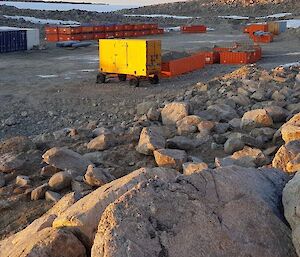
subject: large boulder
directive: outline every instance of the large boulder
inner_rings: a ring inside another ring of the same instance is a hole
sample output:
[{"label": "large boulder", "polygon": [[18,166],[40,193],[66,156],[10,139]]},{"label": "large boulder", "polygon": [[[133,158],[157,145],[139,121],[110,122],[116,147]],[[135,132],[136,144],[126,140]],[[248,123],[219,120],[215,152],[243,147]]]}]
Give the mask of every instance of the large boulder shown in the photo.
[{"label": "large boulder", "polygon": [[75,171],[83,175],[90,164],[92,164],[89,160],[85,158],[81,155],[67,148],[62,148],[54,147],[49,150],[43,154],[43,160],[48,164],[62,170],[70,170]]},{"label": "large boulder", "polygon": [[165,146],[165,139],[161,130],[159,127],[147,127],[143,128],[140,135],[139,142],[136,148],[136,150],[140,153],[147,155],[152,155],[154,150],[164,148]]},{"label": "large boulder", "polygon": [[300,140],[300,113],[299,113],[295,115],[292,118],[282,126],[281,131],[282,137],[285,142],[286,143],[296,140]]},{"label": "large boulder", "polygon": [[292,229],[292,236],[294,245],[298,254],[299,257],[300,255],[300,207],[299,203],[300,181],[300,172],[297,172],[293,179],[290,180],[286,185],[283,191],[283,195],[282,200],[284,208],[284,214],[286,219],[289,223]]},{"label": "large boulder", "polygon": [[272,166],[275,168],[281,169],[286,172],[294,172],[298,171],[297,158],[297,157],[300,153],[300,140],[296,140],[298,141],[292,141],[280,147],[275,156],[272,162]]},{"label": "large boulder", "polygon": [[189,115],[189,106],[187,103],[181,102],[175,102],[167,104],[164,107],[161,112],[162,121],[164,125],[176,125],[177,122],[185,117]]},{"label": "large boulder", "polygon": [[235,166],[216,170],[207,170],[187,176],[174,177],[170,176],[164,179],[158,177],[150,178],[117,199],[107,207],[102,215],[92,249],[91,257],[119,257],[128,256],[137,257],[164,256],[177,257],[212,256],[235,257],[245,256],[266,257],[281,257],[286,256],[293,257],[297,256],[293,247],[290,235],[290,229],[285,223],[280,213],[281,192],[286,181],[286,175],[275,170],[267,170],[245,169]]},{"label": "large boulder", "polygon": [[0,155],[0,172],[9,173],[17,170],[21,170],[25,162],[24,160],[20,158],[17,154],[11,153],[5,153],[7,154]]},{"label": "large boulder", "polygon": [[121,178],[104,185],[78,201],[56,218],[53,223],[54,228],[69,227],[78,230],[86,245],[91,247],[102,214],[107,206],[114,201],[133,188],[147,180],[152,178],[159,177],[162,181],[171,177],[175,178],[179,173],[172,170],[161,168],[147,169],[149,168],[141,168]]},{"label": "large boulder", "polygon": [[241,129],[251,129],[259,127],[269,127],[273,125],[273,121],[271,117],[265,109],[255,109],[257,110],[252,110],[245,113],[242,118],[241,123]]}]

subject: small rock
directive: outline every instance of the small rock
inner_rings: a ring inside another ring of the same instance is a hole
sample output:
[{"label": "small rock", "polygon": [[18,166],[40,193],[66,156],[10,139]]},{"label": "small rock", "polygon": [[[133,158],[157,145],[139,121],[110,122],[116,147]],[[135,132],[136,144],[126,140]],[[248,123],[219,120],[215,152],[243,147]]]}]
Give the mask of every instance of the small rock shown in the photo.
[{"label": "small rock", "polygon": [[19,175],[21,176],[17,176],[16,179],[16,185],[20,186],[21,187],[28,186],[30,184],[30,180],[28,176]]},{"label": "small rock", "polygon": [[182,150],[168,149],[162,149],[154,151],[154,154],[155,160],[158,166],[161,167],[173,168],[178,170],[182,170],[182,164],[186,162],[187,160],[187,156],[186,152]]},{"label": "small rock", "polygon": [[189,106],[187,103],[181,102],[174,102],[172,103],[166,104],[162,111],[161,110],[162,121],[164,125],[175,125],[177,121],[178,121],[189,115]]},{"label": "small rock", "polygon": [[137,114],[140,115],[147,114],[148,112],[151,108],[155,108],[157,105],[157,103],[155,102],[150,101],[146,101],[146,102],[139,103],[136,108],[137,110]]},{"label": "small rock", "polygon": [[6,184],[6,183],[3,173],[0,173],[0,188],[4,187]]},{"label": "small rock", "polygon": [[254,162],[258,167],[262,166],[267,163],[265,162],[267,161],[266,157],[263,152],[259,149],[253,148],[246,146],[241,150],[236,152],[231,156],[232,159],[237,160],[240,162]]},{"label": "small rock", "polygon": [[230,154],[231,154],[244,148],[245,144],[244,143],[241,139],[242,138],[235,137],[231,137],[230,139],[229,137],[225,143],[224,148],[225,153]]},{"label": "small rock", "polygon": [[46,177],[50,177],[57,173],[58,172],[62,171],[61,170],[53,166],[49,165],[46,166],[42,168],[40,174],[42,175],[40,176]]},{"label": "small rock", "polygon": [[157,108],[153,107],[151,107],[147,113],[147,118],[151,121],[158,121],[160,118],[161,113]]},{"label": "small rock", "polygon": [[61,195],[58,193],[51,191],[46,191],[45,195],[45,199],[48,201],[51,201],[56,203],[61,199]]},{"label": "small rock", "polygon": [[191,175],[191,174],[200,172],[206,169],[208,169],[208,165],[204,162],[197,163],[195,162],[187,162],[182,165],[183,167],[183,174],[186,175]]},{"label": "small rock", "polygon": [[282,107],[273,105],[274,106],[267,106],[265,109],[267,112],[271,117],[274,123],[275,122],[282,122],[286,121],[287,115],[288,117],[288,112],[283,108]]},{"label": "small rock", "polygon": [[63,189],[67,188],[71,186],[72,176],[66,172],[59,172],[55,174],[50,178],[49,183],[50,188],[55,191],[59,191]]},{"label": "small rock", "polygon": [[98,136],[90,141],[87,146],[88,149],[93,150],[105,150],[115,145],[115,135],[111,134],[103,134],[99,136]]},{"label": "small rock", "polygon": [[239,118],[235,118],[231,120],[227,123],[231,126],[231,127],[235,129],[240,128],[241,124],[241,119]]},{"label": "small rock", "polygon": [[84,180],[88,185],[93,186],[99,187],[114,180],[116,178],[104,169],[100,168],[97,168],[90,164],[84,176]]},{"label": "small rock", "polygon": [[186,150],[190,150],[194,148],[195,148],[195,144],[194,140],[191,139],[187,137],[181,136],[176,136],[172,138],[167,140],[166,145],[167,148],[177,149]]},{"label": "small rock", "polygon": [[49,187],[48,183],[46,183],[34,189],[31,193],[31,200],[36,200],[43,199],[45,196],[46,191],[50,188]]},{"label": "small rock", "polygon": [[83,182],[83,179],[82,181],[72,180],[71,185],[72,191],[75,192],[80,192],[78,193],[85,192],[93,189],[92,188],[92,187]]},{"label": "small rock", "polygon": [[147,128],[143,128],[141,133],[140,136],[139,142],[136,148],[136,150],[140,153],[147,155],[152,155],[154,150],[164,148],[165,146],[165,139],[161,130],[159,127],[149,127]]},{"label": "small rock", "polygon": [[201,134],[205,134],[209,135],[214,128],[215,126],[215,122],[211,121],[201,121],[198,125],[198,129]]},{"label": "small rock", "polygon": [[216,105],[212,105],[207,108],[207,109],[212,111],[217,115],[218,121],[228,122],[234,118],[238,118],[238,115],[235,109],[228,105],[224,104],[218,104]]},{"label": "small rock", "polygon": [[250,111],[249,111],[244,114],[241,121],[241,129],[252,129],[258,127],[269,127],[273,125],[273,121],[271,117],[267,112],[266,110],[262,109],[258,109]]},{"label": "small rock", "polygon": [[228,123],[216,123],[214,127],[214,131],[219,134],[223,134],[229,130],[230,126]]}]

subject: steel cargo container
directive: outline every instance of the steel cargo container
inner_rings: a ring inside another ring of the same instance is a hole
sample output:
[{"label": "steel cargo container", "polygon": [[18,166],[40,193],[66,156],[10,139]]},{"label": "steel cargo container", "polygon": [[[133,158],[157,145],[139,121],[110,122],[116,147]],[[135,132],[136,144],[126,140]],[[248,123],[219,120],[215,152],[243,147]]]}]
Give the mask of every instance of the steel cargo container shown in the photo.
[{"label": "steel cargo container", "polygon": [[182,33],[205,33],[207,29],[206,26],[202,25],[192,25],[188,26],[183,26],[180,28]]},{"label": "steel cargo container", "polygon": [[96,40],[101,39],[105,39],[106,37],[106,33],[94,33],[94,39]]},{"label": "steel cargo container", "polygon": [[134,27],[134,25],[129,24],[125,24],[124,27],[124,31],[132,31]]},{"label": "steel cargo container", "polygon": [[244,29],[244,33],[247,33],[252,34],[257,31],[262,31],[267,32],[268,30],[268,24],[264,23],[254,23],[256,24],[251,24],[247,25]]},{"label": "steel cargo container", "polygon": [[1,30],[0,28],[0,53],[12,52],[17,51],[27,50],[27,36],[26,31],[22,30]]},{"label": "steel cargo container", "polygon": [[25,32],[26,30],[27,46],[27,50],[30,50],[40,45],[40,38],[39,31],[38,29],[24,28]]},{"label": "steel cargo container", "polygon": [[103,25],[95,25],[94,28],[94,32],[105,32],[105,26]]},{"label": "steel cargo container", "polygon": [[99,40],[99,74],[97,78],[97,82],[104,82],[107,75],[116,74],[121,75],[119,80],[126,80],[126,76],[131,76],[130,82],[135,80],[136,84],[132,83],[132,85],[138,86],[140,77],[145,77],[149,78],[150,82],[157,83],[161,69],[161,40],[146,40],[124,39],[105,39],[103,40]]},{"label": "steel cargo container", "polygon": [[81,33],[93,33],[94,29],[94,26],[92,25],[84,25],[82,26],[81,27]]},{"label": "steel cargo container", "polygon": [[70,35],[64,34],[60,34],[58,38],[59,38],[59,41],[81,41],[82,39],[82,34],[74,34]]},{"label": "steel cargo container", "polygon": [[287,27],[287,22],[285,21],[278,21],[279,25],[280,34],[281,33],[282,33],[286,31]]},{"label": "steel cargo container", "polygon": [[275,22],[268,22],[268,32],[272,33],[274,35],[279,35],[280,33],[280,27],[279,23]]},{"label": "steel cargo container", "polygon": [[253,57],[254,49],[253,51],[241,52],[220,52],[220,63],[223,64],[248,64],[252,62],[253,61]]},{"label": "steel cargo container", "polygon": [[81,32],[81,26],[62,26],[58,27],[58,33],[61,34],[65,34],[69,35],[74,34],[80,34]]}]

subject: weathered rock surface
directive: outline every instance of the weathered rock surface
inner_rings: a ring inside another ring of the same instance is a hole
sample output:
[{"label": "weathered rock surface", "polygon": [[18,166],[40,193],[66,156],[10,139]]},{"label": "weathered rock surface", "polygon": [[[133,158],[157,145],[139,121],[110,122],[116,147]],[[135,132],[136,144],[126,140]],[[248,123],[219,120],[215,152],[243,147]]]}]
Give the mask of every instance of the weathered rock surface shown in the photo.
[{"label": "weathered rock surface", "polygon": [[24,160],[23,160],[16,155],[12,153],[8,153],[0,156],[0,172],[8,173],[21,169],[24,163]]},{"label": "weathered rock surface", "polygon": [[299,203],[300,181],[300,172],[297,172],[293,179],[290,180],[286,185],[283,191],[283,195],[282,200],[284,208],[284,214],[286,219],[289,223],[291,227],[292,231],[292,236],[294,245],[296,250],[298,254],[299,257],[300,255],[300,233],[299,235],[300,227],[300,207]]},{"label": "weathered rock surface", "polygon": [[295,115],[292,118],[282,126],[281,131],[282,137],[285,142],[286,143],[296,140],[300,140],[300,113],[299,113]]},{"label": "weathered rock surface", "polygon": [[18,137],[13,137],[3,141],[4,142],[0,142],[0,154],[11,153],[17,153],[26,152],[35,148],[35,144],[29,139],[27,137],[21,136],[16,136]]},{"label": "weathered rock surface", "polygon": [[164,125],[176,125],[177,122],[185,117],[189,115],[189,107],[187,103],[181,102],[175,102],[167,104],[164,107],[161,112],[162,121]]},{"label": "weathered rock surface", "polygon": [[130,256],[134,257],[159,256],[218,256],[233,257],[248,256],[271,257],[296,256],[290,237],[290,230],[280,217],[278,206],[281,200],[281,191],[284,185],[286,177],[278,171],[270,170],[243,169],[239,167],[232,167],[216,170],[208,170],[188,176],[172,177],[163,180],[159,178],[150,179],[129,191],[117,199],[107,207],[101,218],[95,238],[91,256],[96,257],[104,256],[115,257]]},{"label": "weathered rock surface", "polygon": [[241,128],[244,129],[251,129],[259,127],[269,127],[273,125],[273,121],[271,117],[267,112],[266,110],[262,109],[257,109],[255,110],[249,111],[244,114],[241,121]]},{"label": "weathered rock surface", "polygon": [[247,163],[252,162],[258,167],[262,166],[267,163],[267,159],[263,152],[259,149],[253,148],[246,146],[243,149],[232,154],[231,158],[235,160],[238,160],[238,162],[243,163],[241,162]]},{"label": "weathered rock surface", "polygon": [[190,175],[196,172],[200,172],[206,169],[208,169],[208,165],[204,162],[187,162],[182,165],[183,167],[183,174],[186,175]]},{"label": "weathered rock surface", "polygon": [[167,140],[166,145],[168,148],[177,149],[185,150],[189,150],[193,149],[196,145],[195,141],[187,137],[181,136],[176,136]]},{"label": "weathered rock surface", "polygon": [[85,175],[84,178],[84,180],[88,185],[93,186],[99,187],[105,184],[110,182],[116,178],[104,169],[100,168],[97,168],[92,165],[89,165]]},{"label": "weathered rock surface", "polygon": [[20,175],[21,176],[17,176],[16,179],[16,185],[20,186],[21,187],[28,186],[30,184],[30,180],[28,176]]},{"label": "weathered rock surface", "polygon": [[159,127],[150,127],[146,128],[143,128],[141,133],[140,136],[138,146],[137,144],[136,150],[140,153],[147,155],[152,155],[154,150],[164,148],[165,146],[165,139],[161,130]]},{"label": "weathered rock surface", "polygon": [[182,164],[186,162],[187,160],[187,155],[185,151],[184,150],[170,149],[161,149],[154,151],[154,155],[155,159],[156,162],[159,167],[173,168],[178,170],[182,170]]},{"label": "weathered rock surface", "polygon": [[57,202],[61,199],[61,195],[58,193],[51,191],[46,191],[45,194],[45,198],[47,201],[51,201],[56,203]]},{"label": "weathered rock surface", "polygon": [[59,172],[55,174],[50,178],[50,179],[48,183],[51,189],[55,191],[59,191],[63,189],[67,188],[71,186],[72,176],[66,172]]},{"label": "weathered rock surface", "polygon": [[199,116],[195,115],[189,115],[178,121],[177,122],[176,124],[178,133],[180,135],[184,135],[194,133],[198,130],[197,125],[201,122],[201,118]]},{"label": "weathered rock surface", "polygon": [[293,172],[297,171],[297,165],[295,170],[294,168],[296,164],[297,163],[293,163],[293,161],[297,156],[300,152],[300,140],[296,141],[292,141],[280,147],[280,148],[277,152],[272,162],[272,166],[275,168],[281,169],[286,172]]},{"label": "weathered rock surface", "polygon": [[231,154],[242,149],[245,145],[245,144],[241,139],[240,137],[231,137],[225,142],[224,147],[224,149],[225,153],[230,154]]},{"label": "weathered rock surface", "polygon": [[44,161],[48,164],[62,170],[70,170],[75,171],[83,175],[89,165],[92,164],[91,162],[79,154],[69,149],[65,148],[60,148],[56,147],[49,150],[42,156]]},{"label": "weathered rock surface", "polygon": [[48,183],[46,183],[34,189],[31,193],[31,200],[36,200],[43,199],[45,196],[45,194],[49,187]]}]

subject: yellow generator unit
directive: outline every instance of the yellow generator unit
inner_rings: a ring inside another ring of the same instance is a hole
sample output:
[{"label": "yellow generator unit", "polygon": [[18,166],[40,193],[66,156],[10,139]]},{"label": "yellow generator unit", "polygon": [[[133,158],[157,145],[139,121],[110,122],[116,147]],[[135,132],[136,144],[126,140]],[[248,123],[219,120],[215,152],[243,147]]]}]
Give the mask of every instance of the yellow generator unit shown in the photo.
[{"label": "yellow generator unit", "polygon": [[97,77],[97,83],[105,83],[107,76],[117,75],[120,81],[125,81],[129,76],[131,85],[138,86],[141,78],[148,78],[151,84],[157,84],[159,81],[159,77],[161,70],[161,40],[145,40],[141,39],[137,40],[133,39],[101,39],[99,42],[99,73]]}]

